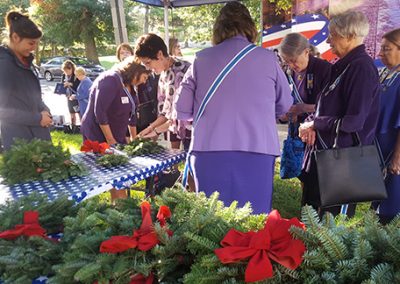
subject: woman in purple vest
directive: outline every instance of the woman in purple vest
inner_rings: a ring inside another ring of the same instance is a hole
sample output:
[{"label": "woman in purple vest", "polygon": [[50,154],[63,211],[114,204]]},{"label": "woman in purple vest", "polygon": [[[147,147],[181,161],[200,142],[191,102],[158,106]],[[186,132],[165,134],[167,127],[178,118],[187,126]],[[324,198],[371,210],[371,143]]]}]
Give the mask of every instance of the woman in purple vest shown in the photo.
[{"label": "woman in purple vest", "polygon": [[136,124],[135,103],[132,96],[133,91],[132,86],[137,86],[145,82],[150,71],[146,70],[144,66],[138,64],[133,57],[129,57],[109,71],[103,73],[94,81],[90,90],[89,101],[86,111],[82,119],[81,131],[83,135],[84,140],[88,139],[93,141],[106,142],[111,145],[119,143],[126,144],[125,134],[129,124],[130,137],[132,141],[136,135]]},{"label": "woman in purple vest", "polygon": [[[357,132],[363,145],[372,145],[379,113],[379,93],[380,89],[378,73],[371,57],[366,53],[363,41],[368,34],[369,28],[368,19],[360,12],[348,11],[332,17],[329,26],[329,33],[328,42],[332,48],[332,52],[340,58],[332,67],[330,82],[318,97],[316,108],[315,118],[311,121],[307,121],[300,126],[300,137],[308,146],[305,153],[305,160],[302,180],[304,184],[303,195],[303,205],[308,204],[319,210],[320,215],[327,211],[335,215],[340,213],[341,206],[325,208],[320,208],[320,189],[318,185],[318,179],[315,159],[311,152],[317,149],[323,149],[323,143],[328,148],[332,148],[335,135],[334,129],[338,120],[342,119],[338,141],[339,147],[349,147],[354,144],[352,133]],[[343,212],[350,216],[354,215],[356,206],[353,204],[348,206],[347,212]],[[320,139],[316,138],[319,133]]]},{"label": "woman in purple vest", "polygon": [[[280,155],[276,123],[276,118],[286,113],[292,104],[290,89],[285,76],[279,65],[273,52],[257,46],[236,65],[223,81],[207,105],[203,114],[194,128],[191,149],[190,162],[193,172],[197,190],[205,192],[207,196],[218,190],[221,200],[227,205],[236,200],[239,206],[243,206],[246,202],[250,202],[254,213],[268,213],[271,209],[275,157]],[[214,26],[213,37],[214,46],[198,52],[193,64],[187,72],[181,84],[176,106],[178,119],[191,120],[196,116],[205,95],[215,79],[224,67],[243,49],[256,40],[257,30],[247,8],[239,2],[229,2],[222,8]]]}]

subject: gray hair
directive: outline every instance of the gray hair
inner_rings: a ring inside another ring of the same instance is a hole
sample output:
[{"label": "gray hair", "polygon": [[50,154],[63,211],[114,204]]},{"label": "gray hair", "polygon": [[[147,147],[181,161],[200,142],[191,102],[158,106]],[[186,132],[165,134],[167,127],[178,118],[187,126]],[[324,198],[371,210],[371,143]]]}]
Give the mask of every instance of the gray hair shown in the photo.
[{"label": "gray hair", "polygon": [[354,37],[363,38],[367,36],[369,31],[369,25],[368,21],[366,17],[362,12],[349,10],[348,11],[335,15],[330,19],[329,28],[330,32],[335,31],[339,36],[347,38]]},{"label": "gray hair", "polygon": [[306,49],[310,47],[310,45],[306,37],[299,33],[288,33],[283,39],[279,47],[279,50],[282,55],[290,58],[294,58],[298,56]]}]

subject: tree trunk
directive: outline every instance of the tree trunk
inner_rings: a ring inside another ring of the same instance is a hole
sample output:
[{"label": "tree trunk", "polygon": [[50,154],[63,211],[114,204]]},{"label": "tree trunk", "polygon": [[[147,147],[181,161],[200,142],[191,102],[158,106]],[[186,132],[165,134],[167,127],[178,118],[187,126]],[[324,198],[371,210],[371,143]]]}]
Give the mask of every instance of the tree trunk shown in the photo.
[{"label": "tree trunk", "polygon": [[95,63],[96,64],[100,64],[97,51],[94,34],[92,30],[90,28],[92,23],[91,23],[93,19],[93,14],[86,8],[85,7],[81,16],[82,21],[81,22],[81,37],[84,43],[85,47],[85,53],[88,60]]},{"label": "tree trunk", "polygon": [[88,36],[84,38],[85,52],[86,56],[88,60],[97,64],[100,64],[97,51],[95,40],[93,35],[91,36],[88,35]]}]

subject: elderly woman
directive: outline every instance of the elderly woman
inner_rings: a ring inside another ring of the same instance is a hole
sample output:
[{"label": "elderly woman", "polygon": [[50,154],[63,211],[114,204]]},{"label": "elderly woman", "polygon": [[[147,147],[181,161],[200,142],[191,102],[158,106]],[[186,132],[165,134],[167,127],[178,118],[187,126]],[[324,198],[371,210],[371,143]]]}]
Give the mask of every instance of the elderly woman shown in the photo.
[{"label": "elderly woman", "polygon": [[82,67],[77,67],[75,71],[75,75],[76,77],[80,82],[77,89],[76,97],[78,101],[79,105],[79,109],[80,117],[82,118],[86,110],[88,104],[90,87],[91,87],[93,82],[92,83],[91,79],[86,76],[86,72],[84,68]]},{"label": "elderly woman", "polygon": [[377,137],[382,153],[383,157],[387,162],[387,175],[385,182],[388,194],[388,198],[380,203],[379,214],[381,221],[385,223],[389,221],[397,215],[400,211],[400,119],[400,29],[396,29],[384,34],[379,55],[386,68],[382,71],[380,80],[382,87],[380,99],[380,115],[377,127]]},{"label": "elderly woman", "polygon": [[[317,103],[315,117],[312,121],[304,122],[300,128],[300,137],[308,146],[305,156],[305,168],[302,175],[304,184],[303,197],[303,205],[308,204],[318,209],[321,215],[324,211],[329,211],[335,215],[340,213],[341,206],[326,208],[320,208],[320,190],[318,186],[318,181],[315,158],[311,154],[313,149],[323,149],[324,144],[330,149],[333,145],[335,134],[334,128],[338,119],[342,119],[339,142],[339,147],[349,147],[353,145],[352,133],[357,132],[363,145],[371,145],[373,141],[379,112],[379,92],[380,88],[378,74],[373,62],[366,52],[363,43],[364,37],[368,34],[369,26],[367,19],[361,12],[349,11],[333,16],[329,25],[329,33],[328,42],[332,48],[332,52],[340,58],[332,67],[331,79],[319,96]],[[347,213],[348,217],[354,215],[356,205],[348,205]],[[319,139],[316,139],[318,133]]]},{"label": "elderly woman", "polygon": [[246,7],[239,2],[233,1],[226,4],[221,10],[215,22],[213,33],[213,47],[205,49],[197,53],[193,64],[189,69],[182,82],[176,106],[178,119],[191,120],[198,116],[201,103],[214,80],[233,58],[245,49],[252,48],[231,71],[220,84],[199,118],[194,121],[194,131],[191,143],[190,164],[193,172],[197,190],[204,191],[208,196],[215,191],[220,192],[220,198],[227,205],[236,200],[239,206],[243,206],[246,202],[250,202],[254,213],[267,213],[271,210],[272,188],[275,157],[280,155],[275,119],[287,112],[293,101],[290,95],[290,89],[285,76],[277,61],[274,52],[252,45],[257,36],[256,27]]},{"label": "elderly woman", "polygon": [[323,88],[330,80],[331,64],[324,60],[312,56],[310,50],[310,45],[307,39],[299,33],[290,33],[284,37],[279,47],[281,56],[289,68],[288,76],[289,82],[292,86],[295,104],[290,109],[286,115],[299,123],[304,121],[308,113],[314,113],[317,99],[317,95],[321,92]]},{"label": "elderly woman", "polygon": [[149,72],[144,66],[137,64],[132,56],[131,57],[126,59],[110,71],[103,72],[94,82],[90,92],[88,108],[83,116],[81,130],[85,141],[87,139],[102,142],[106,142],[111,145],[118,143],[123,144],[127,143],[125,136],[129,124],[130,135],[132,140],[136,136],[135,117],[135,104],[131,92],[133,92],[131,85],[136,86],[146,82]]}]

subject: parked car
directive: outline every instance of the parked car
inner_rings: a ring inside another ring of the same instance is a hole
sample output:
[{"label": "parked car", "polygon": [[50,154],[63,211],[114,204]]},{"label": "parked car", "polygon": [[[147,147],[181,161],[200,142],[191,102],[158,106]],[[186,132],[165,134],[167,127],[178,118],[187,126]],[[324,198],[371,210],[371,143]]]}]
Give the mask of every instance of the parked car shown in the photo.
[{"label": "parked car", "polygon": [[51,81],[56,78],[61,78],[63,73],[62,66],[63,62],[67,60],[71,60],[77,67],[79,66],[84,68],[87,74],[86,75],[93,80],[101,73],[106,69],[100,65],[96,65],[85,58],[79,57],[62,56],[60,57],[54,57],[50,59],[45,63],[40,66],[40,73],[47,81]]}]

